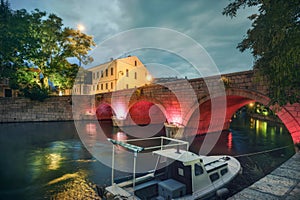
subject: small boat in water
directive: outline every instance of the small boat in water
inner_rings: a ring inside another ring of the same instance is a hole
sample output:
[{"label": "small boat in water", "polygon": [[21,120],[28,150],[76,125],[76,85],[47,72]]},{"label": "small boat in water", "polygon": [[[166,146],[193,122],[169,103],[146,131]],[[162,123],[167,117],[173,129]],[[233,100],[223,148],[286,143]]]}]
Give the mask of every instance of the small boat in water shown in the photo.
[{"label": "small boat in water", "polygon": [[[161,200],[182,199],[193,200],[206,198],[216,194],[216,192],[221,190],[241,171],[241,165],[235,158],[226,155],[222,156],[209,156],[197,155],[188,150],[189,143],[181,140],[165,137],[155,137],[157,138],[136,139],[121,141],[107,139],[113,144],[112,167],[112,184],[104,189],[104,198],[109,199]],[[121,146],[134,153],[134,165],[132,180],[125,180],[119,183],[115,183],[114,178],[114,145]],[[143,151],[151,151],[153,155],[157,157],[157,163],[154,170],[139,177],[136,177],[136,158],[138,153]],[[144,147],[132,144],[132,141],[136,143],[140,141],[151,140],[160,140],[160,145]],[[158,167],[158,164],[163,166],[165,167]]]}]

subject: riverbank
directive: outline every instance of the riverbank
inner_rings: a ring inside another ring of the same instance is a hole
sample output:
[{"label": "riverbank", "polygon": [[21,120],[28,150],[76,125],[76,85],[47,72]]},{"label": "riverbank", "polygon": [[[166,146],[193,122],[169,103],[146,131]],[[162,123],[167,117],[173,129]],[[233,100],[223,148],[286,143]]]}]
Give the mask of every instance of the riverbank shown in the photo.
[{"label": "riverbank", "polygon": [[298,151],[296,154],[283,164],[272,172],[263,178],[231,197],[227,200],[250,200],[248,199],[265,200],[269,199],[276,200],[298,200],[300,197],[300,154]]},{"label": "riverbank", "polygon": [[255,113],[251,113],[246,115],[248,115],[248,116],[252,118],[261,120],[270,122],[283,124],[283,122],[275,115],[264,115]]}]

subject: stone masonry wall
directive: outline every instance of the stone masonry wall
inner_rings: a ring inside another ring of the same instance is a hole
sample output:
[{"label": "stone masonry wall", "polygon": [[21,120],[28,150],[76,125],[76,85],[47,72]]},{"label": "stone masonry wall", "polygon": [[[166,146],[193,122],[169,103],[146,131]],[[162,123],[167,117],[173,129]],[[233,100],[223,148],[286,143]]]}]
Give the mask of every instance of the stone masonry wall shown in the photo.
[{"label": "stone masonry wall", "polygon": [[29,99],[23,98],[0,98],[0,123],[9,122],[19,122],[42,121],[60,121],[73,120],[71,100],[71,96],[65,96],[61,97],[51,97],[42,102],[37,101],[33,101]]}]

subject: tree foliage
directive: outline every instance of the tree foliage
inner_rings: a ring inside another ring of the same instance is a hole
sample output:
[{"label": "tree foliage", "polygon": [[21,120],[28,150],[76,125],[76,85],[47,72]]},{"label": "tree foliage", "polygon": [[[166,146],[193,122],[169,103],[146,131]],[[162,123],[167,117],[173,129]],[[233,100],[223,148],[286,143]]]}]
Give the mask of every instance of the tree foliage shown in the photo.
[{"label": "tree foliage", "polygon": [[247,31],[247,35],[237,47],[240,51],[251,50],[252,54],[255,58],[254,69],[258,77],[263,77],[267,78],[269,89],[269,95],[272,99],[272,103],[278,103],[281,105],[288,103],[300,102],[300,0],[235,0],[224,9],[223,14],[231,17],[235,17],[239,9],[242,8],[254,6],[258,7],[258,13],[255,13],[248,18],[252,21],[252,27]]},{"label": "tree foliage", "polygon": [[92,37],[85,34],[79,31],[63,26],[62,19],[55,15],[40,11],[36,9],[30,13],[24,9],[18,10],[12,10],[9,5],[8,1],[1,0],[0,9],[0,78],[9,78],[11,87],[15,89],[19,89],[25,95],[30,93],[29,90],[37,90],[37,86],[42,91],[47,91],[49,87],[48,82],[49,80],[61,89],[68,89],[72,88],[79,66],[78,64],[73,64],[69,62],[69,58],[77,58],[79,62],[86,64],[93,59],[87,54],[95,44]]}]

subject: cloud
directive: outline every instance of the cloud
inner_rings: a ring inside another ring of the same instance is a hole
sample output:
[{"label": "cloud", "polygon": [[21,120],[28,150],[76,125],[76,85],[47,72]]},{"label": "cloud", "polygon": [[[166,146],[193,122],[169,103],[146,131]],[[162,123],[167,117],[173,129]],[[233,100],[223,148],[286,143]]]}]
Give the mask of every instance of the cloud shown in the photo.
[{"label": "cloud", "polygon": [[[115,57],[114,53],[120,49],[124,48],[118,45],[124,45],[124,41],[120,41],[109,48],[104,49],[107,52],[99,52],[101,43],[118,33],[136,28],[149,27],[160,27],[172,29],[180,32],[192,38],[206,50],[218,67],[221,72],[227,72],[231,70],[247,70],[252,67],[253,59],[249,52],[241,53],[235,48],[242,39],[252,23],[246,18],[257,10],[255,8],[240,10],[237,17],[232,19],[222,15],[223,8],[227,6],[228,2],[224,1],[172,0],[128,0],[124,1],[120,0],[90,0],[86,1],[70,0],[38,0],[29,0],[25,1],[11,0],[12,7],[17,9],[24,8],[31,10],[38,8],[43,11],[56,14],[63,19],[64,24],[72,28],[76,28],[77,24],[81,23],[85,25],[87,34],[93,35],[98,47],[91,53],[95,60],[90,66],[94,66],[103,62],[108,61],[110,57]],[[185,42],[171,38],[166,35],[162,35],[155,39],[155,43],[168,43],[168,47],[175,50],[176,52],[183,51],[193,54],[193,47]],[[177,63],[176,69],[182,68],[183,72],[185,66],[173,58],[167,58],[158,59],[162,65],[169,65]],[[128,47],[137,43],[142,43],[143,39],[139,35],[135,35],[129,38],[125,38]],[[147,51],[143,53],[139,52],[142,62],[151,62],[147,57]],[[123,52],[124,56],[128,52]],[[189,72],[189,77],[193,74]],[[143,37],[147,38],[146,33]],[[149,58],[152,55],[148,54]]]}]

